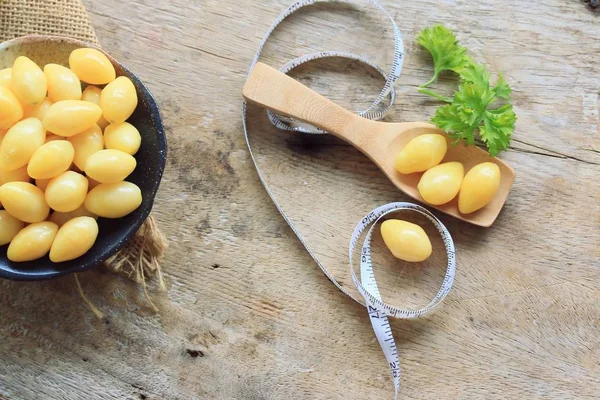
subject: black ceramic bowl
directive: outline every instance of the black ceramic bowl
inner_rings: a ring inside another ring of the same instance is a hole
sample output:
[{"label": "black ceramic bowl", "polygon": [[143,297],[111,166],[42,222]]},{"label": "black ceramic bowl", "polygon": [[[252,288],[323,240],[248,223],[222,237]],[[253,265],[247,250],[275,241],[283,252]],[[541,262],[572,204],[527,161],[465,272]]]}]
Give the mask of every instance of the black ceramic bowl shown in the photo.
[{"label": "black ceramic bowl", "polygon": [[[127,76],[132,80],[136,88],[139,102],[136,110],[129,120],[140,132],[142,139],[141,147],[136,155],[137,165],[135,171],[126,179],[140,187],[143,198],[141,206],[128,216],[117,219],[98,219],[99,235],[93,247],[83,256],[71,261],[60,263],[52,263],[48,257],[29,262],[17,263],[9,261],[6,255],[7,246],[0,246],[0,277],[16,280],[43,280],[75,272],[80,272],[99,265],[122,248],[140,227],[149,215],[162,176],[166,161],[167,144],[157,104],[151,94],[138,77],[121,64],[109,56],[117,72],[117,76]],[[68,38],[48,36],[27,36],[0,44],[0,69],[10,67],[18,56],[27,56],[43,68],[44,64],[55,63],[68,66],[68,59],[72,50],[83,47],[95,47],[83,42]]]}]

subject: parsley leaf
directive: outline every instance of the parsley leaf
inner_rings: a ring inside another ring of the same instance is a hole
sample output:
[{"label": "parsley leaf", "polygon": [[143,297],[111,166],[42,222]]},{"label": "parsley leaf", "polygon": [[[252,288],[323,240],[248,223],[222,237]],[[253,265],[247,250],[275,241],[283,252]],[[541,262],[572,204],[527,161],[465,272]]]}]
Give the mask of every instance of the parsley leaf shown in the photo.
[{"label": "parsley leaf", "polygon": [[[466,83],[466,82],[459,85],[459,89],[455,93],[453,102],[462,107],[471,110],[479,116],[483,115],[488,106],[494,99],[494,92],[487,86],[480,85],[473,83]],[[472,124],[476,122],[476,120],[471,118],[468,122]]]},{"label": "parsley leaf", "polygon": [[[491,86],[489,73],[484,65],[475,63],[466,53],[466,49],[458,43],[454,34],[448,29],[440,25],[425,29],[418,35],[418,43],[427,49],[433,56],[435,75],[430,81],[419,88],[420,92],[436,98],[449,104],[438,107],[431,121],[455,140],[455,144],[463,140],[469,145],[474,145],[476,140],[476,134],[487,147],[490,155],[495,156],[501,151],[508,148],[515,127],[516,115],[510,102],[511,94],[511,89],[501,73],[495,86]],[[438,78],[439,72],[451,70],[459,75],[460,83],[452,98],[441,95],[427,88],[432,83]],[[505,104],[495,108],[491,108],[492,104],[499,100],[503,100]]]},{"label": "parsley leaf", "polygon": [[447,28],[441,25],[436,25],[431,28],[427,28],[420,32],[417,38],[417,42],[431,53],[434,63],[434,75],[430,81],[420,87],[424,88],[435,82],[442,71],[451,70],[458,73],[464,66],[470,62],[470,58],[466,55],[466,48],[459,45],[453,32]]},{"label": "parsley leaf", "polygon": [[482,64],[477,64],[472,61],[469,65],[467,65],[460,71],[459,75],[462,81],[473,83],[482,86],[489,86],[490,76],[489,72],[485,68]]},{"label": "parsley leaf", "polygon": [[495,110],[489,110],[485,112],[484,121],[484,125],[479,127],[479,135],[481,139],[487,146],[491,156],[495,156],[501,151],[507,149],[515,128],[516,116],[510,104],[507,104]]},{"label": "parsley leaf", "polygon": [[502,73],[499,74],[499,79],[494,89],[496,96],[505,100],[510,101],[510,95],[512,91],[510,87],[506,82],[503,77]]},{"label": "parsley leaf", "polygon": [[474,137],[473,133],[474,129],[472,125],[465,121],[469,119],[468,112],[463,113],[464,110],[460,109],[456,104],[449,104],[439,107],[436,111],[436,113],[432,119],[432,122],[441,129],[448,133],[449,136],[456,139],[456,143],[462,139],[466,140],[470,144],[474,144]]}]

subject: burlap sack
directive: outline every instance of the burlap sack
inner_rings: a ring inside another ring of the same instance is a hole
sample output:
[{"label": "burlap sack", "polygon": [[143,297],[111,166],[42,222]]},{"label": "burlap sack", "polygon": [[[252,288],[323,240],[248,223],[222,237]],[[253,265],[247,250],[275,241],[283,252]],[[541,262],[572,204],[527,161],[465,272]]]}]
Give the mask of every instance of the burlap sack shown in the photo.
[{"label": "burlap sack", "polygon": [[[0,42],[21,36],[32,34],[46,34],[68,36],[85,41],[89,43],[98,44],[97,38],[89,20],[86,10],[79,0],[0,0]],[[160,290],[165,288],[160,269],[160,265],[166,245],[164,238],[151,215],[126,247],[112,257],[106,262],[106,266],[118,272],[122,272],[142,285],[146,292],[146,279],[156,277]]]},{"label": "burlap sack", "polygon": [[0,41],[8,40],[13,38],[30,34],[51,34],[71,37],[95,44],[98,42],[84,7],[78,0],[0,0]]}]

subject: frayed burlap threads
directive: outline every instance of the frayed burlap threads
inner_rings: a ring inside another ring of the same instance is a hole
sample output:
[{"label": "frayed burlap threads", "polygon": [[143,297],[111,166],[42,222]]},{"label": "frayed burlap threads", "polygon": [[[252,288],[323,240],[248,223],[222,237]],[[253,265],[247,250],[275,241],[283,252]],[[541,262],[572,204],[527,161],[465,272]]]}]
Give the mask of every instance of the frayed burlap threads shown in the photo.
[{"label": "frayed burlap threads", "polygon": [[78,273],[74,273],[76,274],[73,274],[76,284],[79,293],[84,302],[87,304],[91,311],[95,314],[97,318],[101,319],[104,318],[104,313],[101,312],[87,297],[84,292],[78,277]]},{"label": "frayed burlap threads", "polygon": [[164,237],[157,225],[153,217],[149,216],[145,222],[126,246],[106,261],[106,266],[110,269],[118,273],[123,273],[141,285],[148,301],[154,310],[158,311],[147,292],[147,279],[156,277],[158,290],[162,291],[166,291],[166,286],[161,269],[161,262],[167,245]]},{"label": "frayed burlap threads", "polygon": [[[97,45],[98,41],[84,6],[79,0],[0,0],[0,42],[22,36],[34,34],[67,36]],[[166,242],[153,217],[149,216],[140,229],[126,246],[104,263],[108,268],[114,271],[125,275],[142,286],[146,298],[153,309],[158,312],[148,293],[147,283],[155,279],[157,288],[162,291],[167,290],[161,270],[161,264],[166,246]],[[85,295],[76,274],[75,279],[78,290],[82,298],[98,318],[103,318],[103,313],[90,302]]]},{"label": "frayed burlap threads", "polygon": [[[148,292],[148,280],[156,280],[156,288],[160,291],[166,291],[167,289],[161,269],[161,264],[167,244],[166,240],[157,225],[153,217],[149,216],[142,226],[135,234],[128,244],[105,262],[105,266],[109,269],[117,273],[125,275],[132,280],[138,283],[142,288],[146,299],[153,311],[158,312],[159,310],[152,300]],[[85,303],[89,306],[90,310],[101,320],[105,315],[88,299],[83,290],[79,281],[77,274],[73,274],[80,295]]]}]

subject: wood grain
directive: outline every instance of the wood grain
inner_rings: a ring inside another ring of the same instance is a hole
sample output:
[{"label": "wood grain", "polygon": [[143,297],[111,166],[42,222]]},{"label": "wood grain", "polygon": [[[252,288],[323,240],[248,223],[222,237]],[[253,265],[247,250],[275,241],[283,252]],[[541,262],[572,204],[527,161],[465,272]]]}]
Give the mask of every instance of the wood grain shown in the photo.
[{"label": "wood grain", "polygon": [[[100,269],[80,275],[88,297],[107,314],[107,320],[97,320],[78,297],[71,277],[43,283],[0,282],[0,397],[8,399],[385,399],[394,396],[385,360],[372,333],[365,310],[337,290],[319,270],[271,204],[251,164],[240,127],[241,89],[260,36],[289,1],[211,0],[203,1],[85,1],[103,47],[144,79],[160,103],[169,138],[169,162],[153,213],[170,242],[164,266],[170,292],[155,297],[161,314],[153,314],[134,283]],[[415,43],[417,31],[438,21],[451,27],[476,59],[503,73],[513,85],[518,124],[512,148],[501,157],[517,170],[517,179],[503,211],[491,229],[478,228],[441,215],[456,242],[458,266],[457,285],[440,311],[420,321],[392,321],[403,364],[402,399],[596,399],[600,390],[600,314],[598,310],[600,267],[600,119],[599,115],[600,37],[595,34],[600,16],[578,1],[383,1],[404,33],[407,57],[392,122],[427,120],[437,107],[415,89],[432,75],[431,61]],[[406,200],[365,156],[333,137],[309,137],[279,132],[269,126],[263,111],[252,107],[249,124],[259,163],[277,197],[312,249],[347,287],[351,287],[345,252],[350,233],[362,215],[384,202]],[[310,51],[332,49],[359,52],[383,65],[390,60],[392,42],[386,21],[370,8],[333,3],[313,6],[290,18],[265,49],[263,61],[273,66]],[[293,72],[295,77],[344,107],[358,109],[369,104],[381,83],[372,72],[356,64],[331,60],[314,63]],[[431,261],[416,268],[392,263],[377,238],[377,275],[385,297],[396,304],[423,304],[442,280],[443,261],[436,240]],[[443,78],[437,87],[451,91],[452,78]]]}]

